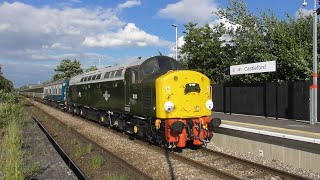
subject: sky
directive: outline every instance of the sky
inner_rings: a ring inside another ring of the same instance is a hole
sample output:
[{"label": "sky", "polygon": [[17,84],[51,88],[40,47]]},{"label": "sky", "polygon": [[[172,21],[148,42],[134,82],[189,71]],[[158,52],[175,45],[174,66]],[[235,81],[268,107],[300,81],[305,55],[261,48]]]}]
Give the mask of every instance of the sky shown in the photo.
[{"label": "sky", "polygon": [[[140,57],[149,57],[162,54],[174,57],[175,51],[175,29],[171,24],[176,24],[178,28],[178,43],[180,47],[183,43],[183,31],[185,30],[183,25],[191,21],[196,22],[200,25],[205,23],[214,24],[219,22],[219,18],[212,12],[216,12],[218,8],[226,8],[229,0],[46,0],[0,1],[0,63],[5,77],[13,82],[15,87],[31,84],[37,84],[50,79],[54,73],[54,68],[64,59],[76,59],[80,61],[84,69],[94,65],[100,68],[111,65],[119,64],[134,60]],[[303,0],[244,0],[251,12],[258,14],[269,9],[275,13],[278,18],[286,18],[286,14],[296,17],[298,10],[311,11],[314,1],[306,0],[308,6],[302,7]]]}]

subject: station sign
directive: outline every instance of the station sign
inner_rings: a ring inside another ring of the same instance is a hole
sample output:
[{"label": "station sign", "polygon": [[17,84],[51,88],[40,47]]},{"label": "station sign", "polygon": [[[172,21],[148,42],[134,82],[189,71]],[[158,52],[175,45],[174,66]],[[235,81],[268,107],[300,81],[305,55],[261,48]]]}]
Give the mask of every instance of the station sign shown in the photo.
[{"label": "station sign", "polygon": [[257,73],[271,72],[275,72],[276,70],[276,61],[268,61],[264,62],[254,63],[246,64],[236,65],[230,66],[230,75],[248,74]]}]

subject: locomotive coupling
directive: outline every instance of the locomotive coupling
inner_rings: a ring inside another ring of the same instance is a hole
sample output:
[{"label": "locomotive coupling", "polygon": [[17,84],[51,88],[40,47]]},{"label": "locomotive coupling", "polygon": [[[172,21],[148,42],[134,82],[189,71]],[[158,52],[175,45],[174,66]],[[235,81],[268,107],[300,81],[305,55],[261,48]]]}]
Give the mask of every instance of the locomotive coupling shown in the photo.
[{"label": "locomotive coupling", "polygon": [[209,124],[208,122],[208,127],[211,129],[219,127],[221,124],[221,119],[219,118],[212,118],[210,122]]}]

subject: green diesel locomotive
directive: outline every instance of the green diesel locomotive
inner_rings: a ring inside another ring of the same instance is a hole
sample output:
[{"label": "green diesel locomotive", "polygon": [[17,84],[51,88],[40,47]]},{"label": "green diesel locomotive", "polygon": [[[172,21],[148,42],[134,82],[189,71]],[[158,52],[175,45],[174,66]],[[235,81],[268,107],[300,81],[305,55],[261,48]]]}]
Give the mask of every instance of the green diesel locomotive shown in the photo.
[{"label": "green diesel locomotive", "polygon": [[76,76],[70,79],[67,96],[66,107],[69,112],[101,123],[127,132],[157,143],[171,147],[185,147],[187,141],[191,141],[196,145],[204,145],[211,139],[213,128],[220,125],[220,119],[210,119],[211,111],[213,107],[212,98],[212,89],[210,85],[210,80],[204,75],[198,72],[186,70],[174,59],[166,56],[157,56],[146,59],[140,59],[131,63],[101,69]]}]

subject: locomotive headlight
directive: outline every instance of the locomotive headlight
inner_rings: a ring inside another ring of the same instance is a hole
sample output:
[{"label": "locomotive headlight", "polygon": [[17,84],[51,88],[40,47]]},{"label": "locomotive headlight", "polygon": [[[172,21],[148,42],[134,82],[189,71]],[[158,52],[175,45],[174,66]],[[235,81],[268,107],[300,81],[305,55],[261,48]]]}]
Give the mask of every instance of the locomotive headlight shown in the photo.
[{"label": "locomotive headlight", "polygon": [[213,104],[212,100],[207,100],[206,102],[206,106],[208,110],[212,110],[213,106]]},{"label": "locomotive headlight", "polygon": [[174,108],[174,105],[172,101],[167,101],[166,103],[165,101],[164,108],[166,112],[172,112]]}]

